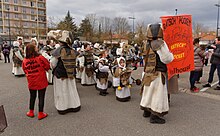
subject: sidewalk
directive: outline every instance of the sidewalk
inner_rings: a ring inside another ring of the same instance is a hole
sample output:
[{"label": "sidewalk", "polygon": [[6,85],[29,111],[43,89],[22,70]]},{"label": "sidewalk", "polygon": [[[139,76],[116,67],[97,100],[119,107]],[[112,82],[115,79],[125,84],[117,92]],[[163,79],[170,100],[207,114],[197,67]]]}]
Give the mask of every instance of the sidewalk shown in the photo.
[{"label": "sidewalk", "polygon": [[[210,66],[208,65],[209,66],[205,66],[203,70],[203,75],[200,80],[201,84],[196,84],[197,87],[200,88],[200,92],[198,93],[191,93],[190,88],[189,78],[190,72],[185,73],[181,74],[180,74],[178,82],[179,84],[179,91],[181,92],[185,92],[189,94],[192,94],[206,97],[210,98],[214,98],[220,100],[220,90],[214,90],[218,83],[217,70],[216,70],[213,82],[211,88],[203,88],[202,85],[206,84],[209,76],[209,72]],[[143,71],[143,67],[137,67],[139,68],[135,71],[134,71],[132,75],[133,75],[135,79],[138,78],[140,79]]]}]

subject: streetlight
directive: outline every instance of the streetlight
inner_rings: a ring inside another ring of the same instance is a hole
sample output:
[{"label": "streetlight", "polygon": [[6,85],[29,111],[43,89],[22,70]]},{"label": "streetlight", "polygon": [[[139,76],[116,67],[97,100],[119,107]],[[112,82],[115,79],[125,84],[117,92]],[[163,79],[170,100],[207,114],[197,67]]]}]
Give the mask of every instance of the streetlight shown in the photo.
[{"label": "streetlight", "polygon": [[219,9],[220,5],[218,0],[218,2],[219,3],[214,5],[218,7],[217,18],[217,24],[216,37],[218,37],[218,33],[219,25],[218,27],[219,23]]},{"label": "streetlight", "polygon": [[132,17],[128,17],[128,18],[133,20],[133,26],[132,35],[133,33],[132,37],[133,35],[132,39],[133,37],[132,41],[134,41],[134,23],[135,17],[134,16]]},{"label": "streetlight", "polygon": [[175,9],[175,15],[177,15],[177,13],[178,9]]},{"label": "streetlight", "polygon": [[37,22],[37,39],[40,40],[39,37],[39,25],[38,16],[37,19],[34,20]]},{"label": "streetlight", "polygon": [[11,40],[10,27],[10,13],[9,12],[10,8],[7,8],[8,12],[8,19],[9,31],[9,44],[11,47]]}]

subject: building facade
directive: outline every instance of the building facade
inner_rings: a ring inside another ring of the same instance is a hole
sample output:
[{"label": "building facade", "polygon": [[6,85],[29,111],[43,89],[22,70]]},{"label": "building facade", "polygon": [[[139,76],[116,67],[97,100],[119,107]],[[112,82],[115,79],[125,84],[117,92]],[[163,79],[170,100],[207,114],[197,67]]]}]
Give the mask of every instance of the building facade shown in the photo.
[{"label": "building facade", "polygon": [[47,27],[46,3],[46,0],[0,0],[1,4],[0,5],[0,36],[4,39],[9,41],[11,39],[12,41],[16,39],[18,35],[24,37],[24,41],[28,41],[33,37],[37,37],[38,40],[42,40],[46,39]]}]

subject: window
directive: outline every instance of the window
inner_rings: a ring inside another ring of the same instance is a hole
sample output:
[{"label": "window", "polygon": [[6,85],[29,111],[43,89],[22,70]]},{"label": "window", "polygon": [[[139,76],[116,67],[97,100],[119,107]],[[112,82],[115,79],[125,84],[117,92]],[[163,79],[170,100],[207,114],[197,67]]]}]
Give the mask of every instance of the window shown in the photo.
[{"label": "window", "polygon": [[18,6],[14,6],[14,11],[18,11]]},{"label": "window", "polygon": [[46,28],[46,24],[39,24],[39,27],[42,28]]},{"label": "window", "polygon": [[36,23],[32,23],[32,27],[36,27]]},{"label": "window", "polygon": [[9,13],[5,13],[5,17],[9,18]]},{"label": "window", "polygon": [[26,0],[24,0],[22,1],[23,5],[26,5],[26,3],[27,5]]},{"label": "window", "polygon": [[34,7],[35,3],[31,1],[31,7]]},{"label": "window", "polygon": [[35,16],[32,15],[31,18],[31,20],[35,21]]},{"label": "window", "polygon": [[28,29],[24,29],[24,33],[27,34],[28,34]]},{"label": "window", "polygon": [[9,9],[9,5],[6,4],[5,6],[5,10],[8,10]]},{"label": "window", "polygon": [[19,15],[17,14],[15,14],[15,18],[18,19],[19,17]]},{"label": "window", "polygon": [[35,14],[35,9],[31,9],[31,14]]},{"label": "window", "polygon": [[28,27],[28,22],[25,22],[23,23],[24,27]]},{"label": "window", "polygon": [[3,28],[0,28],[0,33],[3,33]]},{"label": "window", "polygon": [[0,17],[2,17],[2,12],[0,12]]},{"label": "window", "polygon": [[40,15],[44,15],[45,14],[44,10],[38,10],[38,14]]},{"label": "window", "polygon": [[32,30],[32,34],[36,34],[35,30]]},{"label": "window", "polygon": [[9,0],[4,0],[5,2],[9,2]]},{"label": "window", "polygon": [[23,14],[23,19],[27,19],[27,15],[25,14]]},{"label": "window", "polygon": [[2,19],[0,22],[0,25],[3,25]]},{"label": "window", "polygon": [[43,3],[38,3],[38,7],[43,8],[45,8],[45,4]]},{"label": "window", "polygon": [[17,4],[18,2],[18,0],[14,0],[14,3]]},{"label": "window", "polygon": [[26,8],[23,8],[22,11],[24,13],[26,13]]},{"label": "window", "polygon": [[14,27],[18,27],[18,22],[14,22]]}]

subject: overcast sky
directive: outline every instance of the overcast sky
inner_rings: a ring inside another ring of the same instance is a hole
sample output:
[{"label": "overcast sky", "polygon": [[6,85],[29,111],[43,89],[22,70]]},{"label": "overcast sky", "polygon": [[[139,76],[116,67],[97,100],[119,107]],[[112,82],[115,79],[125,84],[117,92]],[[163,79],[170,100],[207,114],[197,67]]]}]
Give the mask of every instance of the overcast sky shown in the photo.
[{"label": "overcast sky", "polygon": [[[177,11],[178,14],[191,14],[194,22],[200,23],[214,30],[216,29],[217,13],[218,8],[214,5],[218,3],[218,0],[47,0],[47,16],[49,17],[51,16],[57,18],[63,19],[69,9],[71,16],[75,18],[75,23],[79,24],[83,18],[84,19],[87,14],[94,14],[98,17],[104,16],[112,18],[117,17],[123,17],[127,18],[134,15],[135,19],[135,23],[143,21],[147,23],[152,23],[159,22],[161,16],[168,15],[175,15],[175,9],[179,9]],[[130,20],[131,25],[133,20]]]}]

